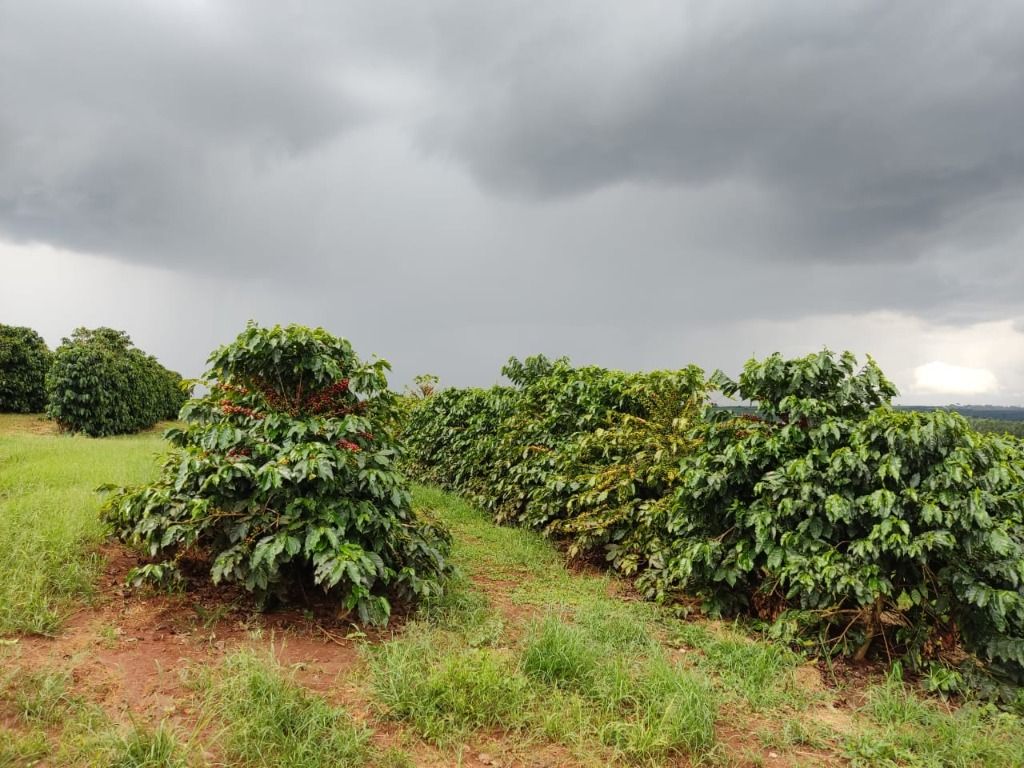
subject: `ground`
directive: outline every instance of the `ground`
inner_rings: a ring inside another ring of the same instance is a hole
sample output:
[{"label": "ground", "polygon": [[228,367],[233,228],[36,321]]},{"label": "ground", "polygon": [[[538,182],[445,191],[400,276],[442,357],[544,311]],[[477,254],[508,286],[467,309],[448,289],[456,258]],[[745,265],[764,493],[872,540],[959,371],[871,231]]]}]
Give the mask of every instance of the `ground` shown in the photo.
[{"label": "ground", "polygon": [[396,616],[386,630],[361,628],[322,603],[261,614],[242,593],[217,590],[198,577],[182,593],[158,594],[125,587],[125,575],[140,557],[107,538],[97,516],[100,484],[140,482],[153,475],[163,444],[158,431],[134,437],[97,440],[60,436],[38,417],[0,417],[0,657],[0,766],[360,766],[837,765],[1024,766],[1024,729],[1013,715],[926,698],[880,668],[825,664],[735,626],[643,602],[628,584],[594,568],[570,568],[553,544],[528,531],[496,526],[468,502],[432,488],[416,487],[415,504],[445,520],[454,536],[453,558],[461,571],[444,598]]}]

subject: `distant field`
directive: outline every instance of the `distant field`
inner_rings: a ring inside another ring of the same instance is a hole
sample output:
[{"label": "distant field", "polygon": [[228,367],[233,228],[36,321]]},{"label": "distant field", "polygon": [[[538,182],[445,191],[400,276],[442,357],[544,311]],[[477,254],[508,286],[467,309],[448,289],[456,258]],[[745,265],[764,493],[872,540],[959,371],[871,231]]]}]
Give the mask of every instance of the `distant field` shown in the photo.
[{"label": "distant field", "polygon": [[993,406],[954,405],[942,406],[921,406],[908,405],[904,406],[896,406],[897,410],[923,411],[944,410],[954,411],[970,419],[1009,421],[1024,421],[1024,407],[1010,406],[1003,407]]},{"label": "distant field", "polygon": [[551,542],[530,531],[497,526],[482,511],[458,497],[425,487],[415,488],[415,506],[432,511],[451,528],[460,575],[445,596],[379,633],[312,610],[257,614],[243,598],[202,589],[167,595],[124,591],[120,584],[132,554],[108,547],[119,562],[104,564],[94,552],[103,538],[95,486],[105,482],[137,482],[152,476],[162,444],[159,434],[95,440],[57,436],[32,417],[0,417],[0,635],[0,766],[122,766],[126,768],[185,768],[189,766],[491,766],[1024,766],[1024,725],[1014,716],[922,698],[896,676],[886,679],[877,668],[817,664],[738,625],[686,617],[639,600],[629,585],[605,572],[570,569]]},{"label": "distant field", "polygon": [[[964,416],[979,432],[996,433],[1005,433],[1024,438],[1024,407],[965,406],[951,405],[949,406],[895,406],[896,410],[927,412],[938,410],[951,410]],[[749,406],[723,406],[723,409],[735,413],[753,413],[755,409]]]},{"label": "distant field", "polygon": [[[995,406],[952,405],[940,406],[907,405],[892,406],[897,410],[927,412],[938,410],[947,410],[959,413],[967,418],[976,419],[988,419],[1006,421],[1024,421],[1024,407],[1012,406],[1001,407]],[[738,413],[751,413],[756,409],[751,406],[737,405],[722,405],[722,409]]]}]

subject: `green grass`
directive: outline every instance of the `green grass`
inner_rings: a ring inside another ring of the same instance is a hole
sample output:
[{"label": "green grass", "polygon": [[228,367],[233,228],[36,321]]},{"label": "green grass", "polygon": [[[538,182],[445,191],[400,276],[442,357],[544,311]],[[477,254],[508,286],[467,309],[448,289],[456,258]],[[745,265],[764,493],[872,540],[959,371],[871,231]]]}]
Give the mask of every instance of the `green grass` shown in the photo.
[{"label": "green grass", "polygon": [[784,705],[801,706],[808,702],[809,696],[796,683],[793,672],[802,661],[801,657],[781,645],[755,640],[735,630],[722,628],[714,632],[703,624],[679,622],[671,628],[671,642],[698,651],[694,658],[695,664],[719,675],[722,685],[742,699],[756,712]]},{"label": "green grass", "polygon": [[217,741],[229,765],[251,767],[289,766],[293,768],[342,768],[368,765],[401,764],[397,754],[379,754],[370,741],[372,733],[368,728],[355,722],[347,712],[304,689],[273,658],[250,651],[240,651],[229,656],[222,665],[201,679],[203,710],[224,724]]},{"label": "green grass", "polygon": [[6,728],[0,724],[0,768],[20,768],[37,764],[50,754],[50,746],[44,732],[37,730],[21,732]]},{"label": "green grass", "polygon": [[612,720],[601,728],[602,739],[633,762],[657,763],[671,755],[701,755],[714,745],[718,698],[709,680],[670,662],[662,655],[655,655],[646,661],[624,690],[630,704],[628,717],[618,720]]},{"label": "green grass", "polygon": [[11,678],[5,681],[5,686],[8,690],[8,696],[18,717],[24,722],[34,725],[51,725],[57,723],[78,705],[69,693],[70,673],[58,670],[35,671],[23,672],[18,669]]},{"label": "green grass", "polygon": [[387,717],[408,722],[419,736],[439,746],[451,746],[475,730],[491,728],[508,732],[525,726],[530,702],[529,682],[516,667],[510,653],[494,648],[474,648],[453,642],[451,635],[424,627],[410,627],[403,639],[389,642],[371,651],[369,660],[373,693],[382,713]]},{"label": "green grass", "polygon": [[413,487],[414,505],[434,509],[452,530],[454,540],[453,557],[470,575],[496,579],[515,579],[524,575],[534,577],[538,575],[568,574],[562,558],[542,536],[525,530],[496,525],[478,508],[458,497],[436,488],[417,485]]},{"label": "green grass", "polygon": [[74,602],[91,597],[101,563],[94,550],[105,534],[97,515],[102,496],[94,489],[105,483],[129,484],[145,481],[156,472],[155,454],[165,445],[158,433],[105,439],[39,434],[10,433],[11,425],[24,423],[24,418],[0,416],[0,541],[5,542],[0,552],[0,634],[23,633],[53,634]]},{"label": "green grass", "polygon": [[518,643],[502,637],[496,647],[468,648],[462,635],[422,622],[406,627],[401,637],[369,650],[372,692],[383,715],[409,724],[419,736],[443,748],[466,743],[475,733],[500,731],[510,743],[522,746],[546,740],[563,744],[579,756],[603,764],[618,759],[633,764],[654,764],[672,755],[704,756],[714,745],[719,697],[706,675],[670,661],[658,646],[633,633],[609,632],[605,623],[577,624],[568,617],[550,615],[532,624]]},{"label": "green grass", "polygon": [[583,629],[566,623],[560,617],[549,615],[533,628],[525,643],[521,657],[522,668],[525,673],[545,683],[577,689],[587,690],[592,688],[599,663],[599,649]]},{"label": "green grass", "polygon": [[81,766],[103,766],[107,768],[187,768],[189,749],[170,728],[161,723],[154,728],[134,722],[128,727],[118,727],[97,706],[72,691],[72,675],[65,670],[53,668],[31,670],[9,663],[0,681],[0,703],[18,724],[18,729],[0,727],[0,768],[34,765],[49,758],[54,765]]},{"label": "green grass", "polygon": [[175,734],[168,728],[162,724],[153,730],[140,726],[135,726],[126,733],[114,736],[110,752],[109,768],[186,768],[187,761],[179,745]]},{"label": "green grass", "polygon": [[870,688],[864,710],[868,722],[846,742],[846,753],[854,766],[908,766],[924,768],[986,768],[1000,766],[1024,766],[1024,724],[1019,717],[997,711],[994,707],[968,704],[958,709],[950,709],[936,701],[923,700],[905,685],[897,667],[884,684]]}]

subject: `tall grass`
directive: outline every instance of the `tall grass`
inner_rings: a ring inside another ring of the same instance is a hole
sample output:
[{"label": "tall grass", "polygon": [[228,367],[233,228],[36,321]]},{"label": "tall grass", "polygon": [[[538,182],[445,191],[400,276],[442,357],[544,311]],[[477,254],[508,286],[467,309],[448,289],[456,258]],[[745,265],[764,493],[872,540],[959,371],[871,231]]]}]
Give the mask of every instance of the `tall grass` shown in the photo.
[{"label": "tall grass", "polygon": [[958,709],[949,709],[935,701],[921,700],[904,682],[897,666],[884,684],[869,688],[864,713],[872,724],[862,728],[846,741],[846,753],[853,766],[912,766],[924,768],[994,768],[998,766],[1024,766],[1024,724],[1019,717],[998,711],[994,707],[969,703]]},{"label": "tall grass", "polygon": [[374,696],[385,715],[408,722],[421,737],[440,746],[451,745],[466,738],[473,730],[492,728],[508,732],[525,727],[531,702],[529,682],[519,671],[508,653],[493,648],[466,648],[455,645],[445,647],[445,637],[438,633],[412,628],[405,639],[393,641],[374,651],[370,658]]},{"label": "tall grass", "polygon": [[224,723],[218,740],[229,765],[262,767],[285,766],[292,768],[341,768],[382,764],[395,761],[395,757],[378,755],[371,745],[371,731],[353,720],[347,712],[302,688],[272,657],[249,651],[239,651],[227,658],[221,667],[211,671],[205,682],[204,710]]},{"label": "tall grass", "polygon": [[96,488],[105,483],[138,483],[150,478],[157,467],[154,457],[165,445],[158,432],[123,438],[98,439],[40,434],[10,434],[5,421],[0,421],[0,634],[21,633],[53,634],[72,600],[90,596],[101,563],[94,550],[104,533],[97,514],[102,499]]}]

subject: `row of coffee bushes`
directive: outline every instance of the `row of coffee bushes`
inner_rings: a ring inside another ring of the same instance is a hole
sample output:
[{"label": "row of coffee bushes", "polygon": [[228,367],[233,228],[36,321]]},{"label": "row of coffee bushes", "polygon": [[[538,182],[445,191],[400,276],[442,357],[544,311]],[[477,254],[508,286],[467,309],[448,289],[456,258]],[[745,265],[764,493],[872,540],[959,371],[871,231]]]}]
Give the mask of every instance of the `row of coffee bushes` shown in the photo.
[{"label": "row of coffee bushes", "polygon": [[23,413],[46,411],[62,430],[97,436],[132,433],[149,427],[161,420],[175,418],[187,398],[180,375],[166,369],[153,357],[136,348],[126,333],[108,328],[78,329],[52,354],[38,333],[28,328],[0,326],[0,411]]},{"label": "row of coffee bushes", "polygon": [[[572,554],[601,556],[654,599],[698,598],[709,613],[751,615],[771,623],[773,630],[836,654],[898,656],[914,667],[957,662],[967,674],[978,661],[1012,679],[1024,674],[1024,450],[1013,437],[980,434],[956,413],[900,413],[889,406],[896,390],[872,360],[859,368],[853,355],[825,352],[790,361],[778,355],[749,361],[736,381],[717,373],[707,381],[698,369],[635,374],[533,358],[505,366],[510,386],[487,389],[443,390],[416,403],[405,431],[414,475],[475,496],[499,519],[526,525],[565,538]],[[736,416],[712,405],[714,390],[755,404],[756,413]],[[936,677],[952,687],[962,682],[961,672]]]}]

